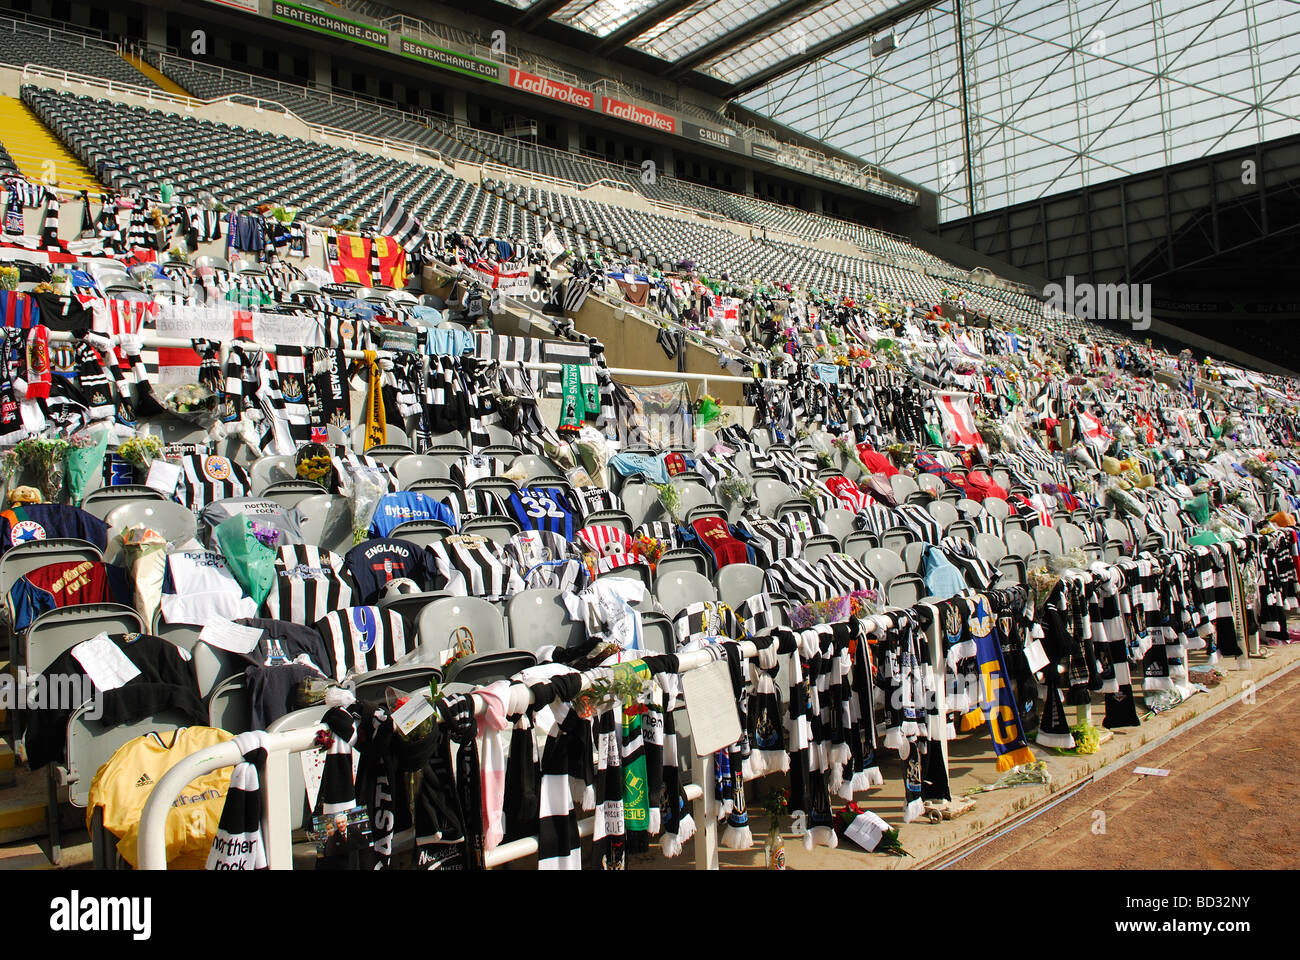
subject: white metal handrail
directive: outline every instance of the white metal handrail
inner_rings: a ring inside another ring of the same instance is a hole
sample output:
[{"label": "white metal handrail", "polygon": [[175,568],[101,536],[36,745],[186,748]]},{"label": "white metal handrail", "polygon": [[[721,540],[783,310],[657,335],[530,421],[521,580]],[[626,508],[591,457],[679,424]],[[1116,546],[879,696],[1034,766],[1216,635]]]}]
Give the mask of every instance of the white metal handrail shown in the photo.
[{"label": "white metal handrail", "polygon": [[44,36],[49,40],[76,44],[84,48],[95,47],[116,54],[121,53],[119,44],[76,32],[64,30],[54,25],[49,21],[39,24],[26,20],[6,16],[0,18],[0,29],[16,34],[22,32],[37,36]]},{"label": "white metal handrail", "polygon": [[250,88],[258,84],[270,86],[279,91],[284,90],[308,100],[324,101],[330,104],[354,105],[358,109],[377,113],[385,117],[394,118],[428,127],[432,121],[444,122],[453,121],[450,116],[432,111],[427,113],[404,110],[383,101],[366,97],[338,93],[331,87],[327,90],[277,79],[264,77],[248,72],[222,66],[211,66],[186,58],[169,54],[159,54],[160,72],[164,60],[170,60],[195,73],[215,75],[221,80],[229,76],[245,80]]}]

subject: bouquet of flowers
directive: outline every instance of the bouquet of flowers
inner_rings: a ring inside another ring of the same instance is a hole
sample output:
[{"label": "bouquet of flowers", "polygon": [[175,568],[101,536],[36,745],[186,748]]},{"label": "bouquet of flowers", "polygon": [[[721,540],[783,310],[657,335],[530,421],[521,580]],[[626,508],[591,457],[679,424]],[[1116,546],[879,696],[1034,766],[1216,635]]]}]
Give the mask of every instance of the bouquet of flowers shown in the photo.
[{"label": "bouquet of flowers", "polygon": [[659,502],[675,523],[680,525],[684,519],[680,494],[679,490],[670,483],[655,485],[658,495]]},{"label": "bouquet of flowers", "polygon": [[[902,847],[897,828],[891,828],[881,834],[879,841],[872,851],[900,857],[911,855]],[[839,833],[843,834],[856,819],[868,812],[851,800],[843,809],[838,812],[836,826]]]},{"label": "bouquet of flowers", "polygon": [[731,473],[719,482],[715,488],[722,503],[728,505],[747,502],[753,495],[753,480],[739,473]]},{"label": "bouquet of flowers", "polygon": [[668,546],[662,540],[642,534],[635,537],[633,541],[632,552],[639,555],[645,559],[653,571]]},{"label": "bouquet of flowers", "polygon": [[134,436],[120,444],[116,452],[118,456],[140,470],[147,470],[152,462],[160,456],[163,445],[161,439],[153,434],[142,433]]},{"label": "bouquet of flowers", "polygon": [[219,400],[215,393],[207,387],[199,384],[186,384],[173,389],[164,395],[162,405],[170,415],[204,429],[210,428],[217,421]]},{"label": "bouquet of flowers", "polygon": [[3,469],[7,480],[11,478],[20,466],[28,468],[36,474],[36,481],[46,502],[57,501],[63,485],[63,463],[70,445],[66,439],[50,437],[27,437],[17,443],[14,448],[5,455]]},{"label": "bouquet of flowers", "polygon": [[815,601],[799,605],[791,610],[791,626],[799,630],[807,630],[818,624],[843,622],[849,617],[851,603],[849,595],[843,595],[823,601]]},{"label": "bouquet of flowers", "polygon": [[382,471],[348,458],[340,463],[340,491],[351,502],[353,518],[353,543],[359,544],[368,538],[368,532],[379,501],[387,491],[387,480]]}]

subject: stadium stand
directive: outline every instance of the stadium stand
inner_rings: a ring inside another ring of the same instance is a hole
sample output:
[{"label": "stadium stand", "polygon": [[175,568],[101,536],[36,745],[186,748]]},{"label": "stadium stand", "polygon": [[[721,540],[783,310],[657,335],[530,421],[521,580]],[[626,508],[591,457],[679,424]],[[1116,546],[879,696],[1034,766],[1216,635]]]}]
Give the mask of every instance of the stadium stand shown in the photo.
[{"label": "stadium stand", "polygon": [[[61,858],[61,783],[86,815],[98,866],[243,868],[231,836],[280,868],[292,826],[303,866],[485,867],[537,854],[540,867],[622,866],[656,834],[669,858],[699,829],[697,864],[754,845],[744,814],[746,781],[787,773],[816,817],[812,842],[832,847],[831,807],[884,787],[902,824],[943,820],[954,804],[941,737],[949,709],[970,718],[971,755],[996,775],[1075,744],[1066,705],[1079,725],[1134,728],[1191,694],[1196,675],[1287,641],[1287,615],[1298,609],[1296,513],[1300,508],[1300,382],[1164,348],[1052,308],[1026,287],[961,269],[903,237],[869,226],[664,176],[646,184],[634,168],[512,140],[432,116],[159,54],[149,62],[196,97],[139,101],[147,88],[108,47],[36,35],[26,27],[0,34],[0,61],[82,71],[135,89],[65,90],[53,74],[27,70],[20,100],[101,182],[100,197],[27,180],[0,149],[5,196],[3,313],[8,374],[0,383],[0,444],[8,451],[0,525],[0,578],[15,676],[88,682],[109,708],[13,711],[21,757],[50,780],[46,823],[53,860]],[[203,725],[175,788],[207,775],[189,831],[163,830],[173,798],[154,788],[126,811],[115,778],[134,784],[147,733]],[[675,678],[721,659],[745,738],[698,758]],[[356,794],[344,748],[355,735],[357,750],[420,767],[422,804]],[[313,791],[296,760],[258,785],[256,748],[227,736],[266,730],[259,749],[316,751],[328,686],[331,764]],[[451,803],[450,737],[462,778],[474,776],[475,736],[486,772],[506,784],[534,778],[555,810],[512,808],[495,790]],[[581,846],[570,773],[589,786],[603,823],[642,837]],[[965,661],[1000,679],[996,705],[943,687]],[[642,827],[613,770],[624,755],[655,785]],[[650,329],[637,368],[611,366],[596,327],[622,339]],[[440,707],[397,735],[401,707],[433,684]],[[345,849],[332,829],[358,803],[367,808],[366,838]],[[266,822],[240,823],[261,787],[290,792]],[[709,372],[687,372],[680,330],[708,349]],[[540,756],[532,727],[505,719],[551,703]],[[349,0],[340,7],[380,21],[403,14],[371,0]],[[655,720],[636,759],[638,699],[648,699]],[[725,409],[708,393],[710,377],[744,400]],[[310,138],[282,134],[287,112],[309,124]],[[1083,630],[1085,609],[1106,629]]]}]

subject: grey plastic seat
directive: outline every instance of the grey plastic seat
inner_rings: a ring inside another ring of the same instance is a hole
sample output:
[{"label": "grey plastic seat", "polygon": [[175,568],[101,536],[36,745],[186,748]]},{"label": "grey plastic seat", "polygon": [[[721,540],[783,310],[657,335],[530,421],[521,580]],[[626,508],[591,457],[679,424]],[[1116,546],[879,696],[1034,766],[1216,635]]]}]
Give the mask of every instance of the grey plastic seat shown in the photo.
[{"label": "grey plastic seat", "polygon": [[751,597],[764,592],[764,571],[756,565],[745,563],[733,563],[721,567],[714,578],[714,581],[719,599],[734,609]]},{"label": "grey plastic seat", "polygon": [[656,579],[655,595],[660,605],[669,617],[673,617],[683,608],[693,603],[717,599],[717,593],[712,583],[704,576],[698,573],[689,571],[677,571],[665,574],[660,572]]},{"label": "grey plastic seat", "polygon": [[1027,583],[1027,567],[1025,559],[1015,554],[1007,554],[997,565],[1000,572],[1005,579],[1022,585]]},{"label": "grey plastic seat", "polygon": [[1007,546],[1000,538],[988,533],[981,532],[976,534],[974,542],[977,551],[984,560],[996,564],[1007,555]]},{"label": "grey plastic seat", "polygon": [[505,608],[512,648],[536,651],[543,646],[550,645],[562,647],[577,645],[586,639],[586,629],[582,622],[571,619],[564,605],[560,591],[552,588],[537,588],[522,591],[509,600]]},{"label": "grey plastic seat", "polygon": [[196,537],[197,525],[193,511],[177,503],[170,501],[155,502],[143,501],[121,505],[114,509],[105,520],[110,529],[109,538],[111,543],[117,532],[136,525],[141,524],[161,535],[171,546],[181,545]]},{"label": "grey plastic seat", "polygon": [[299,480],[284,480],[274,482],[265,488],[259,496],[263,499],[272,500],[287,509],[295,507],[303,500],[312,496],[319,495],[322,491],[322,487],[318,484],[311,481]]},{"label": "grey plastic seat", "polygon": [[472,519],[467,521],[461,526],[460,533],[478,535],[503,545],[508,543],[510,539],[520,533],[521,529],[518,523],[508,517],[486,516]]},{"label": "grey plastic seat", "polygon": [[1110,540],[1116,540],[1122,542],[1134,539],[1133,535],[1127,526],[1121,521],[1113,517],[1107,518],[1103,521],[1103,527],[1106,538]]},{"label": "grey plastic seat", "polygon": [[902,555],[904,570],[911,573],[919,573],[921,569],[921,562],[926,545],[918,541],[906,543]]},{"label": "grey plastic seat", "polygon": [[979,516],[982,511],[981,504],[968,498],[963,497],[958,499],[955,505],[959,513],[964,517],[968,519],[973,519]]},{"label": "grey plastic seat", "polygon": [[836,538],[829,534],[819,534],[810,538],[804,543],[801,554],[803,559],[809,563],[813,563],[829,555],[839,552],[840,546]]},{"label": "grey plastic seat", "polygon": [[881,547],[901,555],[906,544],[918,540],[917,536],[910,528],[902,526],[888,528],[881,537]]},{"label": "grey plastic seat", "polygon": [[655,613],[644,613],[641,615],[643,643],[648,654],[667,654],[673,652],[675,645],[675,638],[671,623],[665,616]]},{"label": "grey plastic seat", "polygon": [[447,480],[450,475],[447,462],[443,459],[421,454],[408,454],[396,459],[392,468],[402,489],[410,489],[411,485],[420,480]]},{"label": "grey plastic seat", "polygon": [[166,498],[158,491],[147,486],[133,484],[102,487],[87,494],[81,505],[82,509],[103,521],[111,511],[122,505],[143,501],[150,502],[159,501],[166,502]]},{"label": "grey plastic seat", "polygon": [[996,497],[987,497],[980,502],[983,510],[990,515],[1002,520],[1006,520],[1011,511],[1010,506],[1007,501]]},{"label": "grey plastic seat", "polygon": [[425,605],[420,613],[417,628],[420,646],[436,654],[455,646],[454,635],[461,626],[467,628],[473,637],[475,654],[509,649],[507,626],[499,609],[491,603],[479,597],[446,597]]},{"label": "grey plastic seat", "polygon": [[959,517],[958,511],[952,503],[944,500],[934,500],[926,505],[928,511],[943,531],[953,523],[958,521]]},{"label": "grey plastic seat", "polygon": [[758,503],[760,512],[767,516],[773,516],[775,508],[780,504],[792,499],[794,495],[789,486],[782,481],[769,478],[761,478],[754,483],[754,496]]},{"label": "grey plastic seat", "polygon": [[510,677],[524,669],[537,663],[536,655],[529,650],[512,649],[499,651],[491,651],[461,658],[448,666],[444,678],[443,689],[455,684],[481,686]]},{"label": "grey plastic seat", "polygon": [[922,578],[915,574],[905,573],[894,577],[886,586],[885,593],[889,605],[896,607],[913,607],[926,593],[925,585]]},{"label": "grey plastic seat", "polygon": [[898,553],[883,547],[868,550],[862,557],[863,563],[881,585],[887,585],[893,578],[906,572],[903,558]]},{"label": "grey plastic seat", "polygon": [[703,553],[694,547],[679,547],[666,550],[656,565],[656,573],[659,578],[670,573],[686,571],[693,572],[706,577],[709,573],[709,561]]},{"label": "grey plastic seat", "polygon": [[253,462],[248,470],[253,496],[260,496],[271,484],[285,480],[298,480],[294,456],[263,456]]},{"label": "grey plastic seat", "polygon": [[169,624],[162,620],[160,611],[155,611],[154,622],[150,628],[149,632],[169,642],[191,654],[202,628],[200,625],[179,623]]},{"label": "grey plastic seat", "polygon": [[634,525],[629,515],[624,510],[598,510],[586,515],[582,520],[583,527],[598,526],[613,526],[628,534],[633,531]]},{"label": "grey plastic seat", "polygon": [[211,692],[208,699],[208,717],[210,726],[235,734],[246,732],[251,728],[252,711],[250,694],[246,685],[246,679],[242,674],[223,679]]},{"label": "grey plastic seat", "polygon": [[513,471],[517,468],[524,470],[525,484],[531,481],[551,477],[558,477],[562,475],[554,463],[548,459],[534,454],[523,454],[515,458],[509,465],[508,469]]},{"label": "grey plastic seat", "polygon": [[855,532],[854,523],[854,514],[847,509],[840,507],[831,507],[826,510],[821,518],[828,532],[842,543],[846,542],[847,538]]},{"label": "grey plastic seat", "polygon": [[1037,548],[1045,552],[1050,556],[1056,556],[1062,553],[1062,542],[1059,534],[1054,527],[1048,527],[1041,524],[1033,527],[1032,536]]},{"label": "grey plastic seat", "polygon": [[619,491],[623,509],[631,518],[634,528],[646,522],[658,519],[663,512],[657,489],[652,484],[637,482],[625,482]]},{"label": "grey plastic seat", "polygon": [[1071,522],[1066,521],[1057,524],[1056,529],[1060,538],[1063,551],[1068,552],[1077,549],[1082,549],[1089,540],[1083,530]]},{"label": "grey plastic seat", "polygon": [[359,701],[385,703],[387,690],[392,689],[403,696],[429,690],[431,682],[440,682],[443,675],[441,669],[431,664],[413,664],[397,664],[351,677],[343,685],[354,692]]},{"label": "grey plastic seat", "polygon": [[387,443],[374,446],[365,451],[366,455],[372,458],[391,469],[395,464],[405,457],[414,454],[414,450],[408,445],[392,443]]},{"label": "grey plastic seat", "polygon": [[145,632],[145,625],[139,613],[125,605],[113,603],[72,604],[41,613],[30,625],[22,638],[23,662],[30,677],[45,671],[54,660],[77,644],[103,633],[113,634]]},{"label": "grey plastic seat", "polygon": [[873,533],[869,531],[855,531],[843,539],[843,549],[845,553],[859,561],[868,550],[878,548],[880,544],[879,538]]},{"label": "grey plastic seat", "polygon": [[191,655],[200,697],[205,700],[221,682],[233,676],[241,675],[248,664],[247,658],[218,647],[213,646],[202,640],[196,640],[191,650]]},{"label": "grey plastic seat", "polygon": [[916,485],[919,491],[924,493],[933,499],[938,497],[944,492],[944,484],[942,480],[932,474],[926,473],[919,473],[915,479]]},{"label": "grey plastic seat", "polygon": [[61,809],[57,801],[57,784],[67,785],[69,804],[82,809],[87,806],[91,785],[98,770],[109,761],[119,748],[137,737],[159,732],[165,742],[170,742],[169,734],[181,727],[190,725],[192,721],[181,712],[168,710],[134,722],[108,727],[101,717],[89,718],[90,704],[86,704],[73,711],[68,720],[64,763],[50,765],[48,769],[49,799],[47,803],[47,818],[51,847],[51,859],[57,865],[61,859],[60,822]]},{"label": "grey plastic seat", "polygon": [[900,473],[893,476],[889,481],[891,490],[899,503],[905,502],[919,490],[918,483],[916,479]]},{"label": "grey plastic seat", "polygon": [[409,540],[423,547],[430,546],[455,532],[452,527],[442,522],[429,519],[419,519],[406,521],[397,525],[389,534],[390,538]]},{"label": "grey plastic seat", "polygon": [[1008,552],[1022,558],[1027,558],[1037,549],[1034,539],[1022,530],[1014,529],[1006,529],[1003,539],[1008,548]]},{"label": "grey plastic seat", "polygon": [[302,499],[296,505],[303,518],[300,523],[304,543],[320,546],[341,555],[353,546],[352,509],[348,500],[342,496],[320,493]]}]

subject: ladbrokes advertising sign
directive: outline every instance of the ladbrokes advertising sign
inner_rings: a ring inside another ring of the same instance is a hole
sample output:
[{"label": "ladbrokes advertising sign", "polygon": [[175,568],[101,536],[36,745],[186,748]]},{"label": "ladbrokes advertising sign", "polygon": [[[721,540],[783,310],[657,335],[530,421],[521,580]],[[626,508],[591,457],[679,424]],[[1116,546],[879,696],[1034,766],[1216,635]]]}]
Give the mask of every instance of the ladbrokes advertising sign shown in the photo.
[{"label": "ladbrokes advertising sign", "polygon": [[595,96],[593,92],[561,82],[513,68],[510,68],[508,82],[511,87],[567,104],[587,109],[595,109]]},{"label": "ladbrokes advertising sign", "polygon": [[672,116],[605,96],[602,99],[602,113],[668,133],[677,133],[677,120]]}]

